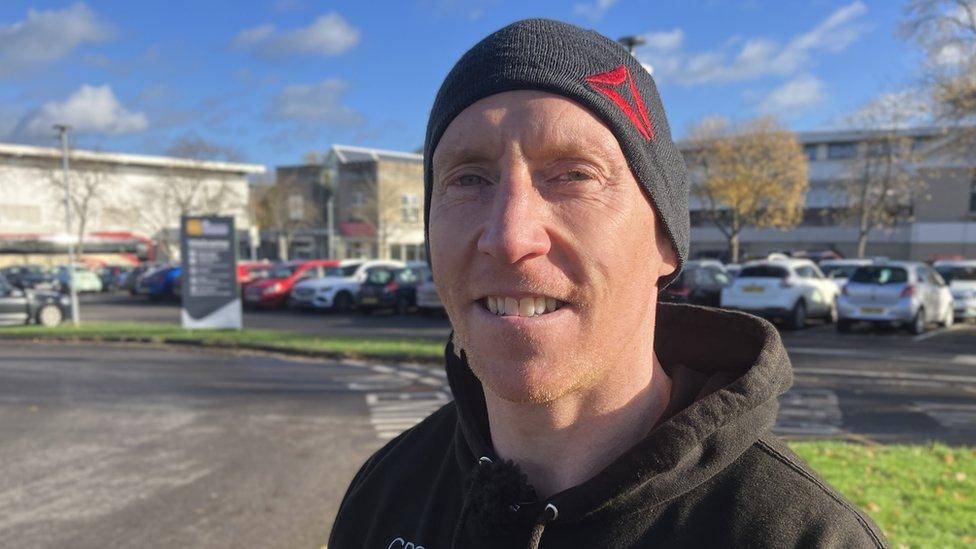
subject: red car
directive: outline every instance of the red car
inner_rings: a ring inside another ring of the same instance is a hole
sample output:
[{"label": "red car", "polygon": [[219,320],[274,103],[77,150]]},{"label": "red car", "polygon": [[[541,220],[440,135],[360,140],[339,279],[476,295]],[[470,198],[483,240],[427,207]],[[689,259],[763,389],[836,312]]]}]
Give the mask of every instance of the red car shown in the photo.
[{"label": "red car", "polygon": [[244,291],[244,306],[271,308],[279,308],[286,306],[288,296],[294,285],[300,280],[325,276],[326,269],[339,266],[339,262],[335,260],[307,260],[281,263],[272,267],[268,277],[251,283]]},{"label": "red car", "polygon": [[250,284],[254,282],[268,277],[271,271],[275,266],[270,262],[266,260],[260,261],[249,261],[238,261],[237,266],[237,277],[240,288],[245,288]]}]

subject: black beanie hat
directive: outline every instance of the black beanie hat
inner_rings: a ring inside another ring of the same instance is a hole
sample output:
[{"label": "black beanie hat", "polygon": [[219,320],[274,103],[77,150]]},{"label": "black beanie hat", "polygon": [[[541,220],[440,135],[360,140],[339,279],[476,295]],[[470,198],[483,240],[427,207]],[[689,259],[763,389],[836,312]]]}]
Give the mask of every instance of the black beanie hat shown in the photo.
[{"label": "black beanie hat", "polygon": [[565,96],[585,106],[607,125],[615,136],[636,179],[643,188],[675,250],[679,263],[675,272],[660,283],[662,287],[678,276],[688,256],[690,230],[688,201],[689,183],[685,162],[673,142],[663,108],[653,78],[624,47],[603,35],[561,22],[543,19],[528,19],[511,24],[489,35],[464,54],[445,79],[436,97],[428,123],[424,152],[425,211],[424,224],[429,257],[429,215],[433,181],[432,158],[441,136],[452,120],[466,108],[481,99],[501,92],[517,90],[538,90]]}]

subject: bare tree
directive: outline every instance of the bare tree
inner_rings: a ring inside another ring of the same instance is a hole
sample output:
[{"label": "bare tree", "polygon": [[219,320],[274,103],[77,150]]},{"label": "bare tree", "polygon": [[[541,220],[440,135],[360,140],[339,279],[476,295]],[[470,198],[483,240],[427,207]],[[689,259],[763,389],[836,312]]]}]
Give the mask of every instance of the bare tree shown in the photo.
[{"label": "bare tree", "polygon": [[[103,167],[80,165],[69,171],[70,191],[67,196],[74,223],[77,251],[80,256],[84,253],[84,235],[96,207],[102,201],[109,177],[108,173]],[[64,196],[64,174],[60,168],[52,168],[47,176],[48,185],[59,199]]]},{"label": "bare tree", "polygon": [[317,196],[293,177],[286,176],[261,190],[261,196],[256,200],[255,219],[260,226],[273,232],[280,239],[283,259],[287,259],[292,242],[301,231],[321,226],[324,222],[324,216]]},{"label": "bare tree", "polygon": [[740,234],[745,227],[792,228],[801,220],[807,186],[807,161],[794,135],[781,127],[773,120],[765,118],[750,121],[736,127],[723,120],[710,118],[702,121],[689,132],[690,149],[685,156],[693,179],[692,192],[702,208],[701,213],[719,229],[727,239],[731,262],[738,262],[740,253]]}]

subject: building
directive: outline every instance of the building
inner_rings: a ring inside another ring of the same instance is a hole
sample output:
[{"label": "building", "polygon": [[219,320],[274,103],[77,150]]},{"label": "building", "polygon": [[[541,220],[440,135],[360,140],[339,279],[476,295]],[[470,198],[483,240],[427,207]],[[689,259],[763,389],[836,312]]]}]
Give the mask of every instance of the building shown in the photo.
[{"label": "building", "polygon": [[[902,205],[910,215],[908,219],[890,228],[874,229],[869,233],[866,255],[921,260],[942,256],[976,257],[976,160],[950,153],[951,134],[941,128],[915,128],[896,132],[898,138],[910,144],[916,156],[910,167],[911,176],[922,182],[921,191]],[[849,205],[844,183],[857,176],[857,160],[876,153],[876,148],[884,135],[891,135],[890,131],[851,130],[847,131],[804,132],[796,134],[807,156],[809,184],[802,224],[791,230],[746,228],[741,235],[742,256],[754,256],[782,250],[833,250],[846,257],[856,256],[858,233],[856,227],[843,214]],[[692,196],[692,256],[722,256],[727,250],[726,238],[703,216],[703,205]],[[694,151],[688,143],[679,143],[679,147],[686,155]]]},{"label": "building", "polygon": [[0,262],[7,263],[26,261],[48,263],[62,261],[67,242],[80,239],[80,248],[115,256],[119,254],[106,252],[105,242],[119,242],[118,235],[128,235],[130,240],[149,243],[149,256],[175,259],[179,252],[178,237],[181,214],[217,214],[234,216],[237,228],[245,235],[249,225],[247,176],[266,171],[261,165],[193,160],[167,157],[74,150],[69,151],[73,227],[69,235],[65,225],[65,199],[60,149],[0,143]]},{"label": "building", "polygon": [[[423,156],[418,154],[334,144],[319,163],[278,167],[274,188],[262,192],[270,193],[265,203],[275,203],[274,212],[262,225],[263,251],[269,248],[268,241],[288,240],[288,258],[322,257],[421,260],[425,258],[423,226]],[[333,246],[329,245],[330,229],[335,238]],[[284,258],[281,245],[275,257]],[[330,207],[334,215],[330,223]]]}]

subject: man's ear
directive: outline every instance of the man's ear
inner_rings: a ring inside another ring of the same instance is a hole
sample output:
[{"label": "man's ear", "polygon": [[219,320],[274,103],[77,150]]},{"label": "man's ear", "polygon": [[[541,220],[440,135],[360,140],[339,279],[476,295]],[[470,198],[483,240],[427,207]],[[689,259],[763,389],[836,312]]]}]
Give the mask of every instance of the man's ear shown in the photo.
[{"label": "man's ear", "polygon": [[658,278],[664,277],[673,273],[677,270],[678,260],[676,251],[670,239],[665,232],[659,225],[656,229],[655,233],[656,237],[656,245],[661,262],[659,267]]}]

